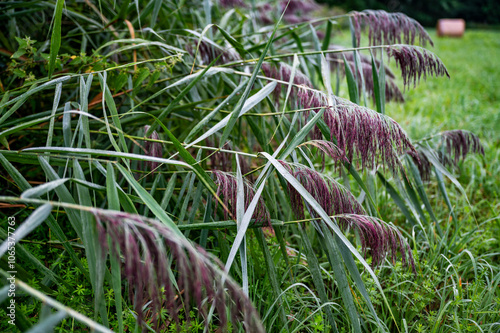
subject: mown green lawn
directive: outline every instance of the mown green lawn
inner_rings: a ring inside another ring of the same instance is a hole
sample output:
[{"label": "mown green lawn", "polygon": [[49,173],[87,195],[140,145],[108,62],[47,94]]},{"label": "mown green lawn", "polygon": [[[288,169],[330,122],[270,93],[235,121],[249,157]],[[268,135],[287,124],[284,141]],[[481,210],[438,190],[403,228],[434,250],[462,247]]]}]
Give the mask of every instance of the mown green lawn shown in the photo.
[{"label": "mown green lawn", "polygon": [[472,30],[466,32],[463,38],[438,38],[433,32],[431,35],[435,43],[433,50],[442,60],[448,68],[451,79],[430,78],[422,82],[415,88],[406,93],[407,101],[398,107],[390,107],[391,115],[404,126],[414,139],[442,130],[460,128],[475,132],[489,145],[498,145],[500,125],[500,33],[495,31],[480,31]]},{"label": "mown green lawn", "polygon": [[[449,331],[456,332],[459,328],[469,332],[477,332],[477,326],[473,323],[474,301],[480,303],[498,313],[500,309],[499,283],[482,281],[481,274],[471,274],[469,267],[484,260],[489,260],[485,267],[497,272],[499,267],[500,203],[500,66],[500,32],[468,30],[463,38],[438,38],[434,31],[430,32],[435,44],[433,51],[446,63],[451,79],[429,78],[405,92],[406,104],[387,104],[387,113],[402,125],[414,141],[446,130],[463,129],[477,133],[485,147],[485,156],[471,156],[461,167],[461,173],[455,175],[466,190],[467,198],[450,183],[447,184],[454,208],[459,213],[462,248],[456,253],[445,252],[436,244],[427,250],[422,250],[424,243],[419,243],[421,268],[430,264],[416,280],[415,284],[424,287],[402,287],[391,296],[401,297],[403,290],[414,290],[414,294],[407,293],[408,298],[402,310],[410,332]],[[436,203],[441,200],[435,187],[430,184],[428,190],[437,214],[446,216],[445,207]],[[469,291],[458,297],[443,297],[443,291],[448,287],[462,287],[462,281]],[[469,324],[452,325],[454,316],[468,320]],[[496,297],[489,299],[482,297],[489,288],[496,291]],[[483,282],[485,288],[480,293],[475,287]],[[425,289],[426,283],[434,290],[427,295]],[[390,294],[392,279],[386,281]],[[412,318],[412,311],[423,311]],[[439,299],[439,307],[433,298]],[[449,325],[444,324],[447,316]]]},{"label": "mown green lawn", "polygon": [[472,157],[464,166],[465,171],[461,175],[460,180],[464,186],[468,184],[468,193],[475,199],[471,203],[479,214],[475,217],[481,221],[500,216],[500,153],[500,31],[468,30],[462,38],[438,38],[433,30],[431,34],[435,44],[433,50],[442,60],[448,68],[450,79],[438,78],[428,78],[405,93],[406,104],[392,104],[387,107],[389,115],[403,126],[413,140],[417,140],[442,131],[456,129],[464,129],[477,133],[485,147],[485,158]]}]

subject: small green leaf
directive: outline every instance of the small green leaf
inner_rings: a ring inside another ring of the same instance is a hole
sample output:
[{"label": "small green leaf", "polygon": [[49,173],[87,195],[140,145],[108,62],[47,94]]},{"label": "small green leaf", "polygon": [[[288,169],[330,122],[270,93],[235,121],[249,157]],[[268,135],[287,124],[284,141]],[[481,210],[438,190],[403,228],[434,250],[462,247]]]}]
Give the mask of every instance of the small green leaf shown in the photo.
[{"label": "small green leaf", "polygon": [[50,58],[48,70],[48,78],[51,78],[54,70],[57,57],[61,44],[61,31],[62,15],[64,4],[64,0],[57,0],[57,1],[54,13],[53,26],[51,39],[50,52]]},{"label": "small green leaf", "polygon": [[[373,84],[373,88],[374,94],[377,110],[380,113],[384,114],[385,112],[384,108],[385,106],[385,101],[382,100],[381,91],[381,86],[379,77],[379,73],[377,70],[375,60],[373,55],[372,53],[371,62],[372,68]],[[384,90],[385,88],[385,83],[384,85]]]},{"label": "small green leaf", "polygon": [[357,86],[355,78],[350,66],[349,66],[348,62],[345,57],[346,56],[343,56],[345,68],[346,78],[347,83],[348,87],[349,95],[351,101],[357,104],[359,104],[359,97],[358,86]]},{"label": "small green leaf", "polygon": [[325,36],[322,45],[322,50],[328,50],[330,44],[332,28],[333,25],[330,19],[327,22],[327,26]]}]

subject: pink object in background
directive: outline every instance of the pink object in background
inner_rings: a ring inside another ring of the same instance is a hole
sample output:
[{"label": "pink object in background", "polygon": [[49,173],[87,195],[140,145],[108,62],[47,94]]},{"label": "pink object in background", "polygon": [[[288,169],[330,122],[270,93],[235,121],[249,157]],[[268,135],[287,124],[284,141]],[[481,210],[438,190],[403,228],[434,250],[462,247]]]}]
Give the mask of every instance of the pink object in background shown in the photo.
[{"label": "pink object in background", "polygon": [[441,37],[445,36],[456,37],[462,37],[465,31],[465,21],[462,19],[439,19],[437,25],[437,35]]}]

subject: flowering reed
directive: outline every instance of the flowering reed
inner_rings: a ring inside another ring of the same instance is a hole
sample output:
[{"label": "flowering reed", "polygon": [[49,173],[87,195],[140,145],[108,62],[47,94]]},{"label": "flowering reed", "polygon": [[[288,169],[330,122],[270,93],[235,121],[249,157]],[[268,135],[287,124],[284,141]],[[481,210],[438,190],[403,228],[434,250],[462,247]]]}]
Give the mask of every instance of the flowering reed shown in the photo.
[{"label": "flowering reed", "polygon": [[407,267],[410,266],[413,272],[416,273],[415,264],[411,249],[401,233],[394,227],[377,218],[365,215],[344,214],[337,217],[340,227],[344,230],[353,229],[357,231],[360,237],[362,248],[365,255],[368,247],[372,256],[372,264],[375,268],[382,263],[388,252],[394,264],[397,259],[397,252],[400,251],[403,265]]},{"label": "flowering reed", "polygon": [[[341,185],[333,179],[322,174],[316,171],[299,164],[290,164],[284,161],[279,161],[304,187],[316,200],[329,215],[342,214],[357,214],[364,215],[365,211],[353,195]],[[304,206],[304,202],[302,197],[296,189],[289,184],[288,187],[293,212],[298,219],[305,219]]]},{"label": "flowering reed", "polygon": [[340,166],[342,162],[349,162],[345,155],[345,152],[333,143],[325,140],[310,140],[312,141],[307,141],[298,146],[312,146],[317,148],[322,155],[322,168],[324,171],[325,163],[325,155],[330,157],[334,162],[336,169]]},{"label": "flowering reed", "polygon": [[[233,323],[242,322],[247,331],[263,332],[257,312],[248,298],[230,278],[226,278],[223,283],[223,265],[213,256],[200,247],[192,245],[188,240],[179,236],[168,226],[156,220],[152,220],[138,215],[113,211],[94,210],[101,245],[107,252],[108,246],[111,254],[121,263],[120,255],[123,257],[123,272],[129,283],[129,298],[135,302],[135,310],[141,323],[146,318],[142,308],[151,301],[152,321],[158,327],[162,307],[166,308],[170,317],[178,322],[178,311],[183,305],[187,314],[193,302],[202,315],[206,315],[207,301],[214,304],[222,326],[227,324],[226,307],[230,308]],[[185,300],[180,302],[181,290]]]},{"label": "flowering reed", "polygon": [[[404,97],[401,91],[394,81],[395,77],[393,72],[387,67],[385,67],[385,98],[387,102],[392,101],[403,103],[404,101]],[[375,94],[371,58],[363,54],[358,53],[363,77],[366,91],[371,98],[375,99]],[[344,58],[353,73],[356,73],[355,61],[353,52],[344,52],[342,53],[332,53],[329,57],[332,69],[339,68],[340,72],[345,75],[345,68],[342,64],[344,63]],[[345,47],[334,45],[329,47],[331,49],[336,49],[341,50]],[[357,80],[359,92],[362,90],[362,80]],[[380,60],[375,60],[375,65],[379,68],[380,64]]]},{"label": "flowering reed", "polygon": [[324,121],[330,130],[330,135],[332,139],[336,139],[338,147],[344,151],[348,160],[353,161],[354,156],[358,158],[363,168],[372,168],[378,164],[382,164],[394,171],[400,166],[399,156],[408,150],[414,151],[414,148],[408,136],[398,123],[389,117],[366,108],[336,97],[336,104],[332,107],[327,108],[324,114]]},{"label": "flowering reed", "polygon": [[208,64],[220,56],[216,63],[220,65],[225,63],[235,61],[240,59],[239,54],[235,52],[233,48],[229,47],[226,49],[222,48],[221,46],[210,41],[204,39],[198,44],[194,46],[191,44],[187,44],[186,47],[187,51],[194,57],[196,56],[196,48],[198,48],[197,52],[200,57],[203,64]]},{"label": "flowering reed", "polygon": [[484,156],[484,148],[481,143],[479,137],[473,133],[469,131],[463,130],[449,130],[451,131],[446,131],[441,134],[442,139],[446,154],[450,156],[456,165],[460,160],[464,160],[469,153],[478,153]]},{"label": "flowering reed", "polygon": [[[215,170],[211,172],[213,173],[217,187],[217,196],[222,195],[224,205],[230,210],[228,211],[224,211],[224,218],[227,220],[232,219],[234,220],[236,216],[236,206],[238,190],[237,179],[233,174],[226,172]],[[261,197],[254,213],[253,218],[258,221],[270,223],[270,215]],[[245,178],[243,183],[244,187],[245,200],[244,207],[247,209],[255,194],[255,193],[250,183]],[[216,201],[216,209],[217,211],[218,201]]]},{"label": "flowering reed", "polygon": [[450,77],[446,68],[440,59],[433,53],[425,49],[416,46],[400,45],[394,45],[389,47],[387,51],[389,56],[394,58],[397,64],[401,69],[403,78],[404,86],[409,86],[413,80],[414,87],[423,75],[424,80],[427,75],[444,76]]},{"label": "flowering reed", "polygon": [[385,44],[387,45],[397,43],[414,44],[417,37],[420,44],[425,46],[428,41],[433,46],[431,38],[422,26],[415,20],[402,13],[388,13],[382,10],[365,10],[361,12],[352,12],[352,20],[358,47],[360,45],[361,33],[367,25],[370,33],[368,37],[370,45],[380,45]]},{"label": "flowering reed", "polygon": [[[265,63],[261,66],[265,76],[279,80],[289,83],[292,75],[292,67],[287,64],[283,63],[279,63],[279,66],[276,64]],[[292,84],[297,85],[292,87],[291,96],[300,96],[300,88],[296,86],[301,86],[312,88],[312,84],[308,77],[304,74],[298,69],[295,70]],[[278,101],[282,90],[282,84],[278,83],[274,91],[274,97],[276,101]]]},{"label": "flowering reed", "polygon": [[[398,250],[402,256],[402,261],[405,266],[411,266],[415,273],[414,261],[410,248],[401,234],[397,229],[378,219],[366,215],[365,211],[353,195],[335,180],[316,171],[299,164],[290,164],[283,161],[279,161],[302,185],[314,198],[318,202],[328,215],[334,216],[341,228],[345,231],[353,228],[359,234],[363,251],[366,256],[368,248],[372,256],[373,267],[381,264],[389,252],[394,262]],[[305,219],[304,208],[305,202],[299,192],[292,186],[288,184],[288,191],[295,216],[299,219]],[[316,218],[315,212],[308,208],[309,213]]]},{"label": "flowering reed", "polygon": [[[470,131],[462,130],[451,130],[443,132],[438,135],[440,139],[438,146],[433,149],[429,147],[431,149],[430,153],[436,157],[442,165],[456,169],[458,168],[458,163],[466,158],[471,153],[484,155],[484,148],[481,143],[479,137]],[[420,174],[423,180],[429,180],[432,169],[432,164],[424,152],[417,148],[416,152],[407,152],[409,154],[417,165]]]},{"label": "flowering reed", "polygon": [[[145,141],[144,146],[145,154],[149,156],[154,157],[160,158],[163,157],[163,147],[161,142],[151,141]],[[147,161],[146,164],[151,170],[155,170],[158,166],[159,164],[160,163],[156,162]],[[159,140],[160,138],[157,132],[153,131],[151,135],[148,138],[152,140]],[[151,126],[144,126],[144,133],[146,134]]]}]

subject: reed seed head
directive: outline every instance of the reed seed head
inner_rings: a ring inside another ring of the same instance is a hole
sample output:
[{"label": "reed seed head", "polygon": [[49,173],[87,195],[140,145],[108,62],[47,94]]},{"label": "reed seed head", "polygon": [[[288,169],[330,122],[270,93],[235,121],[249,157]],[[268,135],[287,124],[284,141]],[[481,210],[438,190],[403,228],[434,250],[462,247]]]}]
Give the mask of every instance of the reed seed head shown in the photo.
[{"label": "reed seed head", "polygon": [[[315,199],[329,215],[342,214],[365,214],[364,210],[354,196],[346,189],[332,178],[326,176],[316,171],[299,164],[291,164],[284,161],[279,161],[301,184]],[[288,189],[292,206],[295,216],[299,219],[305,219],[304,207],[305,203],[302,197],[296,189],[289,184]]]},{"label": "reed seed head", "polygon": [[186,44],[186,49],[192,57],[196,57],[196,50],[198,47],[198,54],[201,60],[202,64],[208,65],[209,64],[218,57],[220,56],[216,63],[218,65],[240,60],[239,54],[231,47],[225,49],[221,46],[204,38],[198,45],[198,43],[190,44]]},{"label": "reed seed head", "polygon": [[[224,205],[230,210],[228,211],[224,210],[224,218],[227,220],[234,220],[236,217],[236,208],[238,189],[237,179],[233,174],[226,172],[215,170],[213,170],[214,180],[217,187],[217,196],[222,196]],[[270,226],[270,215],[261,197],[253,215],[253,219],[257,222],[267,222]],[[254,198],[255,192],[251,184],[245,179],[243,181],[245,201],[244,206],[246,210],[253,199]],[[215,213],[217,213],[218,202],[216,199],[216,206]]]},{"label": "reed seed head", "polygon": [[450,77],[446,68],[440,59],[433,53],[420,47],[405,45],[393,45],[387,49],[389,57],[393,57],[395,59],[398,66],[402,70],[403,82],[405,87],[409,86],[412,82],[415,87],[418,81],[419,82],[422,76],[425,80],[427,76],[445,76]]},{"label": "reed seed head", "polygon": [[355,36],[357,41],[357,45],[360,46],[361,33],[368,25],[369,33],[368,39],[370,45],[380,45],[384,44],[388,45],[397,43],[414,44],[417,37],[420,44],[424,46],[428,43],[433,44],[432,40],[420,23],[402,13],[389,13],[382,10],[365,10],[361,12],[352,12],[352,20],[355,32]]},{"label": "reed seed head", "polygon": [[[194,245],[186,239],[179,236],[166,224],[137,215],[113,211],[96,210],[92,211],[96,219],[101,245],[105,249],[110,248],[110,253],[120,262],[120,255],[124,258],[123,271],[129,285],[129,298],[134,301],[140,324],[144,324],[146,314],[143,309],[146,304],[150,303],[153,324],[158,328],[161,310],[166,308],[170,317],[179,324],[178,308],[184,306],[187,314],[193,302],[202,316],[206,316],[207,302],[215,305],[221,325],[225,327],[227,323],[226,310],[229,305],[231,317],[243,323],[247,331],[264,332],[255,309],[248,298],[232,279],[227,277],[223,283],[223,266],[217,258],[209,254],[202,248]],[[176,291],[182,289],[184,300],[180,301],[181,294]],[[177,285],[172,282],[173,277]]]},{"label": "reed seed head", "polygon": [[469,131],[463,130],[449,130],[451,131],[446,131],[441,134],[442,139],[445,150],[445,154],[453,161],[456,166],[460,160],[464,160],[468,154],[472,153],[476,153],[484,155],[484,148],[480,141],[479,137],[473,133]]},{"label": "reed seed head", "polygon": [[[154,157],[160,158],[163,157],[163,146],[161,142],[149,141],[145,141],[144,146],[145,154],[149,156]],[[158,166],[160,164],[157,162],[153,162],[147,161],[146,164],[151,170],[155,170]],[[159,134],[155,131],[153,131],[151,135],[147,138],[149,139],[154,140],[160,140]],[[146,134],[151,126],[144,126],[144,133]]]},{"label": "reed seed head", "polygon": [[372,168],[379,164],[386,166],[392,171],[396,171],[401,165],[398,154],[399,156],[408,150],[414,151],[415,149],[406,133],[397,122],[389,117],[369,109],[339,98],[337,98],[334,106],[326,109],[324,116],[324,120],[330,131],[330,137],[336,138],[338,147],[345,152],[348,160],[355,162],[353,158],[357,158],[363,168]]},{"label": "reed seed head", "polygon": [[[396,252],[400,252],[402,256],[402,261],[405,266],[411,266],[413,271],[416,272],[413,257],[410,249],[404,238],[396,228],[376,218],[368,216],[360,204],[352,194],[335,180],[316,171],[299,164],[292,164],[280,160],[279,162],[287,169],[314,198],[321,206],[329,216],[334,216],[340,228],[345,231],[352,229],[359,233],[363,252],[365,257],[369,249],[372,256],[372,264],[375,268],[382,263],[388,253],[395,262]],[[306,207],[313,218],[317,217],[313,210],[309,208],[299,192],[288,183],[288,191],[295,216],[299,219],[305,219],[304,207]]]},{"label": "reed seed head", "polygon": [[357,231],[360,238],[363,252],[365,256],[368,248],[372,256],[372,266],[377,267],[382,264],[388,253],[394,263],[397,259],[397,251],[401,253],[402,266],[411,267],[412,271],[416,274],[415,264],[411,249],[403,236],[397,228],[377,218],[365,215],[345,214],[337,217],[339,225],[344,231],[351,229]]}]

